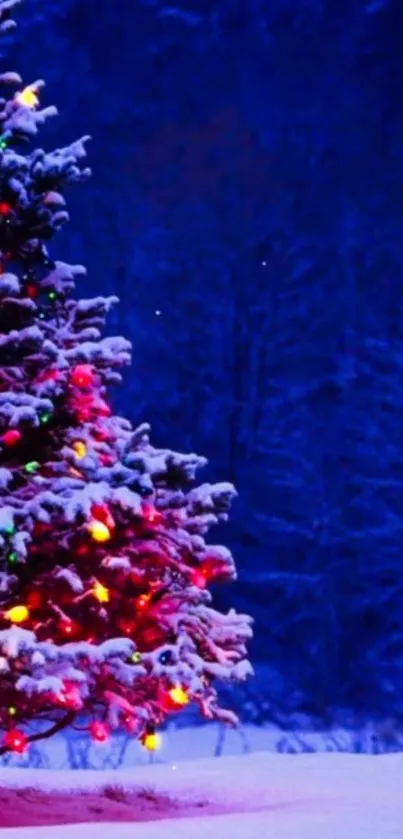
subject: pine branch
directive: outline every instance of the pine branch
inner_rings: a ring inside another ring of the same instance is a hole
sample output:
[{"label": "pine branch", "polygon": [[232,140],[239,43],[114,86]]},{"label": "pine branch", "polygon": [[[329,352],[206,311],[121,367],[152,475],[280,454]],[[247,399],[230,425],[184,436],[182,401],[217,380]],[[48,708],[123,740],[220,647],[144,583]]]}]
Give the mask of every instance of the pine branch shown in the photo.
[{"label": "pine branch", "polygon": [[[27,736],[26,740],[27,744],[37,741],[49,738],[56,734],[73,723],[76,715],[75,711],[69,710],[62,719],[55,723],[55,724],[45,731]],[[11,747],[7,745],[0,747],[0,756],[1,756],[12,751]]]}]

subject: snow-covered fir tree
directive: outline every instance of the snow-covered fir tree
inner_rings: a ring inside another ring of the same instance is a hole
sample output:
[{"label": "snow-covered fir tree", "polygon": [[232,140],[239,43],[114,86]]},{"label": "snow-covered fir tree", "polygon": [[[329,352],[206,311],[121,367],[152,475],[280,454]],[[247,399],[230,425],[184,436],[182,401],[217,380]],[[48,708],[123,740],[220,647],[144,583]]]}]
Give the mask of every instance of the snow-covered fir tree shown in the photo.
[{"label": "snow-covered fir tree", "polygon": [[[237,722],[234,714],[218,705],[215,680],[241,680],[251,672],[245,645],[251,634],[251,618],[234,613],[220,614],[213,607],[207,585],[235,578],[234,560],[228,548],[206,544],[205,537],[211,526],[226,519],[235,490],[229,483],[195,485],[195,474],[205,459],[152,447],[147,424],[134,429],[128,420],[113,414],[107,399],[107,387],[121,381],[121,369],[130,362],[130,344],[121,337],[101,337],[106,315],[117,298],[75,299],[75,285],[86,269],[56,260],[47,245],[68,219],[64,195],[67,186],[90,175],[83,165],[87,137],[52,152],[26,148],[46,118],[56,114],[54,107],[40,108],[41,81],[25,87],[16,73],[5,72],[0,79],[5,92],[0,111],[0,713],[1,751],[24,751],[30,741],[46,737],[76,722],[86,725],[95,740],[104,740],[115,728],[124,727],[151,749],[156,745],[156,729],[168,714],[196,702],[206,718]],[[18,0],[0,0],[0,22],[3,33],[14,25],[10,15]]]}]

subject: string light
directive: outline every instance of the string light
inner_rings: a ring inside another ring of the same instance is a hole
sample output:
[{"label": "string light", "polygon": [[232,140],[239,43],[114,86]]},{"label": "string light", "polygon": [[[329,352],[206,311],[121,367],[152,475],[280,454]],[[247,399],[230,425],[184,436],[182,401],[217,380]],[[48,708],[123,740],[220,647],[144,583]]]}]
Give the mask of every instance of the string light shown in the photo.
[{"label": "string light", "polygon": [[60,629],[63,634],[70,637],[74,634],[75,628],[75,624],[70,620],[63,620],[60,624]]},{"label": "string light", "polygon": [[16,605],[5,612],[5,617],[13,623],[21,623],[25,621],[29,616],[29,612],[28,608],[24,605]]},{"label": "string light", "polygon": [[4,746],[8,747],[12,751],[19,754],[23,754],[26,750],[27,746],[27,739],[24,733],[18,729],[14,729],[9,731],[4,735],[3,742]]},{"label": "string light", "polygon": [[0,202],[0,214],[3,215],[8,215],[11,211],[12,209],[10,205],[6,202]]},{"label": "string light", "polygon": [[169,696],[176,706],[183,706],[189,704],[189,698],[186,692],[180,685],[176,685],[176,686],[169,690]]},{"label": "string light", "polygon": [[192,573],[191,581],[193,585],[194,585],[201,589],[205,588],[207,584],[207,580],[206,575],[204,571],[200,569],[194,569]]},{"label": "string light", "polygon": [[109,540],[111,536],[111,533],[108,527],[102,522],[98,520],[93,520],[88,524],[88,529],[93,539],[97,542],[101,543]]},{"label": "string light", "polygon": [[37,107],[39,103],[39,99],[37,95],[37,88],[28,85],[25,89],[17,93],[15,98],[18,103],[23,106],[33,109]]},{"label": "string light", "polygon": [[15,532],[15,527],[13,524],[9,524],[2,528],[2,532],[6,534],[7,535],[13,535]]},{"label": "string light", "polygon": [[73,444],[73,448],[78,458],[79,459],[80,459],[84,458],[87,452],[87,448],[84,442],[82,441],[75,441]]},{"label": "string light", "polygon": [[105,603],[109,602],[110,598],[109,590],[101,583],[98,581],[96,581],[93,588],[93,592],[97,600],[101,603]]},{"label": "string light", "polygon": [[141,654],[137,651],[130,656],[130,661],[135,664],[141,662]]},{"label": "string light", "polygon": [[14,706],[10,706],[8,709],[8,714],[11,716],[15,716],[17,712],[17,708]]},{"label": "string light", "polygon": [[106,504],[93,504],[91,507],[91,513],[94,518],[100,521],[104,524],[110,529],[111,529],[116,525],[109,509]]},{"label": "string light", "polygon": [[4,433],[0,439],[2,443],[8,447],[12,447],[16,445],[20,442],[22,437],[21,432],[17,429],[10,429]]},{"label": "string light", "polygon": [[92,739],[99,743],[103,743],[107,741],[109,737],[109,732],[107,728],[103,723],[98,721],[95,721],[90,724],[89,729]]},{"label": "string light", "polygon": [[25,465],[25,471],[31,474],[36,472],[40,464],[36,461],[31,461]]},{"label": "string light", "polygon": [[27,295],[30,299],[35,299],[38,295],[38,287],[32,284],[30,284],[25,287],[25,291]]},{"label": "string light", "polygon": [[143,611],[148,605],[152,595],[148,595],[144,594],[138,597],[136,601],[136,604],[138,611]]},{"label": "string light", "polygon": [[74,385],[81,388],[86,388],[92,385],[94,377],[94,373],[92,365],[88,364],[78,364],[73,370],[71,376],[71,380]]},{"label": "string light", "polygon": [[142,744],[144,748],[151,752],[158,750],[161,746],[161,737],[151,726],[144,734],[141,739]]}]

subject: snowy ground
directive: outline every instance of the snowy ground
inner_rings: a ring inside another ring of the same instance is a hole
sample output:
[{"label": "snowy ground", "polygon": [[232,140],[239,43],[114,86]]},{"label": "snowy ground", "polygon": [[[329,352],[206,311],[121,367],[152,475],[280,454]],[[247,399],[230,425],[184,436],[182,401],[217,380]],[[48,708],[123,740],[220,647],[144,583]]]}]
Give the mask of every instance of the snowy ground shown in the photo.
[{"label": "snowy ground", "polygon": [[[403,755],[302,754],[294,755],[257,753],[252,755],[143,766],[115,771],[67,771],[27,770],[4,768],[0,770],[0,796],[2,813],[5,788],[10,792],[30,786],[28,799],[34,800],[34,787],[44,790],[70,791],[68,798],[78,810],[85,799],[82,790],[100,791],[108,785],[122,792],[120,807],[127,808],[128,822],[86,824],[46,827],[3,828],[0,839],[104,839],[117,829],[120,839],[222,839],[222,835],[235,839],[403,839]],[[167,802],[166,812],[145,816],[150,820],[134,823],[130,805],[140,790],[156,802]],[[57,793],[51,800],[57,803]]]}]

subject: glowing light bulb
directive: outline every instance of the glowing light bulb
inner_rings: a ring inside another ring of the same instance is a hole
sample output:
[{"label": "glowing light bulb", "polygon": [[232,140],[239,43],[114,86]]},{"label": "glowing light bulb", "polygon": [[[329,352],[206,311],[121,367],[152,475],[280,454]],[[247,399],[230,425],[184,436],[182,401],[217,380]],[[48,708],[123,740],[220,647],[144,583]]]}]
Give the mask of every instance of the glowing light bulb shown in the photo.
[{"label": "glowing light bulb", "polygon": [[10,750],[19,754],[23,754],[27,747],[27,739],[24,733],[16,729],[6,732],[3,739],[3,744],[10,749]]},{"label": "glowing light bulb", "polygon": [[34,109],[38,106],[39,100],[36,89],[31,86],[27,86],[24,90],[17,93],[15,97],[18,103],[26,107]]},{"label": "glowing light bulb", "polygon": [[109,590],[101,583],[98,581],[96,581],[93,588],[93,592],[95,596],[100,603],[105,603],[109,602],[110,598]]},{"label": "glowing light bulb", "polygon": [[142,746],[149,751],[157,751],[161,746],[161,736],[156,732],[148,732],[143,736],[142,741]]},{"label": "glowing light bulb", "polygon": [[8,708],[8,712],[10,716],[15,716],[17,712],[17,708],[15,706],[11,706]]},{"label": "glowing light bulb", "polygon": [[103,723],[98,721],[95,721],[90,724],[89,729],[92,739],[99,743],[103,743],[107,741],[109,736],[109,732],[107,727]]},{"label": "glowing light bulb", "polygon": [[196,586],[201,589],[205,588],[207,584],[207,579],[205,573],[200,569],[194,569],[192,575],[191,582]]},{"label": "glowing light bulb", "polygon": [[69,620],[65,621],[63,621],[60,626],[61,631],[66,635],[69,636],[73,634],[74,626],[73,627],[73,622]]},{"label": "glowing light bulb", "polygon": [[98,520],[94,520],[89,523],[88,528],[91,535],[94,540],[100,543],[110,540],[111,534],[109,528],[102,522]]},{"label": "glowing light bulb", "polygon": [[136,603],[138,610],[141,611],[145,609],[148,605],[151,598],[151,595],[147,595],[143,594],[145,595],[141,595],[137,598]]},{"label": "glowing light bulb", "polygon": [[80,459],[84,458],[87,452],[87,448],[84,442],[82,441],[75,441],[73,444],[73,448],[78,458],[79,459]]},{"label": "glowing light bulb", "polygon": [[88,364],[78,364],[73,370],[71,376],[71,380],[74,385],[81,388],[87,388],[93,384],[94,376],[94,371],[92,365]]},{"label": "glowing light bulb", "polygon": [[189,703],[189,698],[185,690],[178,684],[169,691],[169,695],[172,701],[177,705],[183,706]]},{"label": "glowing light bulb", "polygon": [[5,612],[5,617],[14,623],[21,623],[25,621],[29,616],[29,611],[27,607],[23,605],[16,605]]},{"label": "glowing light bulb", "polygon": [[141,654],[137,651],[133,653],[130,658],[130,661],[135,664],[139,663],[141,660]]},{"label": "glowing light bulb", "polygon": [[17,429],[10,429],[4,433],[0,439],[6,446],[11,447],[15,446],[20,442],[21,438],[21,432]]},{"label": "glowing light bulb", "polygon": [[30,474],[32,474],[36,472],[40,464],[36,461],[29,461],[25,466],[25,471],[29,473]]}]

